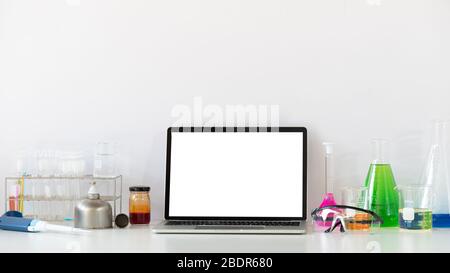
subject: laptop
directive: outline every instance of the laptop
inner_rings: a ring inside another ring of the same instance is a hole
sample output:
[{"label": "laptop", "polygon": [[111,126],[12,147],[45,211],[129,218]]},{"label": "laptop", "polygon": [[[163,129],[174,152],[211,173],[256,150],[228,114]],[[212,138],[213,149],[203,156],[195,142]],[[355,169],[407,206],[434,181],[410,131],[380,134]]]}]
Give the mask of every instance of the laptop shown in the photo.
[{"label": "laptop", "polygon": [[305,234],[307,179],[307,129],[302,127],[233,127],[184,127],[184,128],[168,128],[165,209],[165,221],[153,228],[153,232],[162,234],[193,233],[228,234],[232,233],[243,234]]}]

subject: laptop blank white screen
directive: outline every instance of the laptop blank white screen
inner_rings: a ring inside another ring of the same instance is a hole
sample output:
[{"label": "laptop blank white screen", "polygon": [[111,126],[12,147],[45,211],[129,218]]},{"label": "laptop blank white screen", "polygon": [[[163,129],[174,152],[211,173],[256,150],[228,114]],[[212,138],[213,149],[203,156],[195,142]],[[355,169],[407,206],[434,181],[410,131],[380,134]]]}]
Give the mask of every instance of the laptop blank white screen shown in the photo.
[{"label": "laptop blank white screen", "polygon": [[200,132],[194,133],[172,132],[169,211],[169,217],[303,217],[303,132],[229,132],[225,133],[211,132]]}]

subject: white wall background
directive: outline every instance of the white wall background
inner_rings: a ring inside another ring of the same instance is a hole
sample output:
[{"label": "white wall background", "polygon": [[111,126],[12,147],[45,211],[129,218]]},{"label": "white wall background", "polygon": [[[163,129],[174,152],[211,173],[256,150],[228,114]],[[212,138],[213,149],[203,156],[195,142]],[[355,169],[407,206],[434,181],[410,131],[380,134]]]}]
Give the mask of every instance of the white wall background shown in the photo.
[{"label": "white wall background", "polygon": [[309,208],[318,204],[323,187],[321,141],[332,141],[336,143],[339,185],[358,185],[363,182],[370,159],[370,138],[387,137],[393,141],[391,157],[398,183],[416,182],[425,159],[428,124],[434,118],[450,117],[450,1],[426,0],[251,0],[183,0],[150,1],[146,0],[46,0],[34,1],[0,0],[0,178],[12,172],[17,151],[25,147],[74,146],[90,149],[98,140],[113,140],[120,143],[121,167],[127,185],[144,184],[153,186],[154,217],[162,216],[165,152],[165,129],[174,122],[170,112],[176,104],[192,105],[194,96],[200,96],[205,104],[280,104],[281,125],[304,125],[310,129],[309,165]]}]

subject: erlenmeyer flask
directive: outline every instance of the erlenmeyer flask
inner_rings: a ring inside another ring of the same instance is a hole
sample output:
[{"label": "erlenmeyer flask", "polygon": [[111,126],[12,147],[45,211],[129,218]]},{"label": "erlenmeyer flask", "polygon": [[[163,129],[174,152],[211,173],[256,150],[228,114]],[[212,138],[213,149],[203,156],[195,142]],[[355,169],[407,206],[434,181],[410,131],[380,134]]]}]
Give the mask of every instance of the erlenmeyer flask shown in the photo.
[{"label": "erlenmeyer flask", "polygon": [[373,139],[373,145],[375,157],[370,166],[368,174],[365,183],[365,187],[367,187],[369,192],[369,207],[383,219],[383,223],[380,227],[398,227],[399,225],[398,218],[399,198],[394,177],[391,166],[385,158],[385,152],[387,140],[381,139]]},{"label": "erlenmeyer flask", "polygon": [[[434,135],[427,162],[422,179],[422,184],[432,188],[433,195],[428,194],[428,196],[433,196],[434,198],[432,203],[433,223],[433,227],[444,228],[450,228],[450,193],[449,178],[446,141],[447,141],[447,121],[434,121]],[[428,202],[430,200],[424,200],[424,202]]]}]

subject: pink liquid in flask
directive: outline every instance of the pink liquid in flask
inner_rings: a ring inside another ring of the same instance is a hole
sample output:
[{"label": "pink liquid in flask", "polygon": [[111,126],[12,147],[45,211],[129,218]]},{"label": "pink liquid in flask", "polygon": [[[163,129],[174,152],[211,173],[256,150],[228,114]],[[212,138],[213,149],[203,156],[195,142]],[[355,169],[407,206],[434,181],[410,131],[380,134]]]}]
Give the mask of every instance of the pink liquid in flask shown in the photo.
[{"label": "pink liquid in flask", "polygon": [[[325,151],[325,184],[326,192],[320,205],[320,208],[337,205],[336,201],[332,192],[333,184],[334,177],[333,176],[333,144],[331,143],[324,143]],[[333,219],[335,215],[334,213],[329,213],[324,221],[322,217],[315,220],[314,224],[316,229],[320,231],[327,229],[332,226]],[[337,208],[336,211],[340,211]]]},{"label": "pink liquid in flask", "polygon": [[[325,221],[316,221],[315,223],[316,227],[321,228],[327,228],[331,227],[333,221],[334,215],[334,213],[329,213],[326,218]],[[333,206],[337,205],[333,193],[326,193],[320,207],[321,208],[329,206]]]}]

